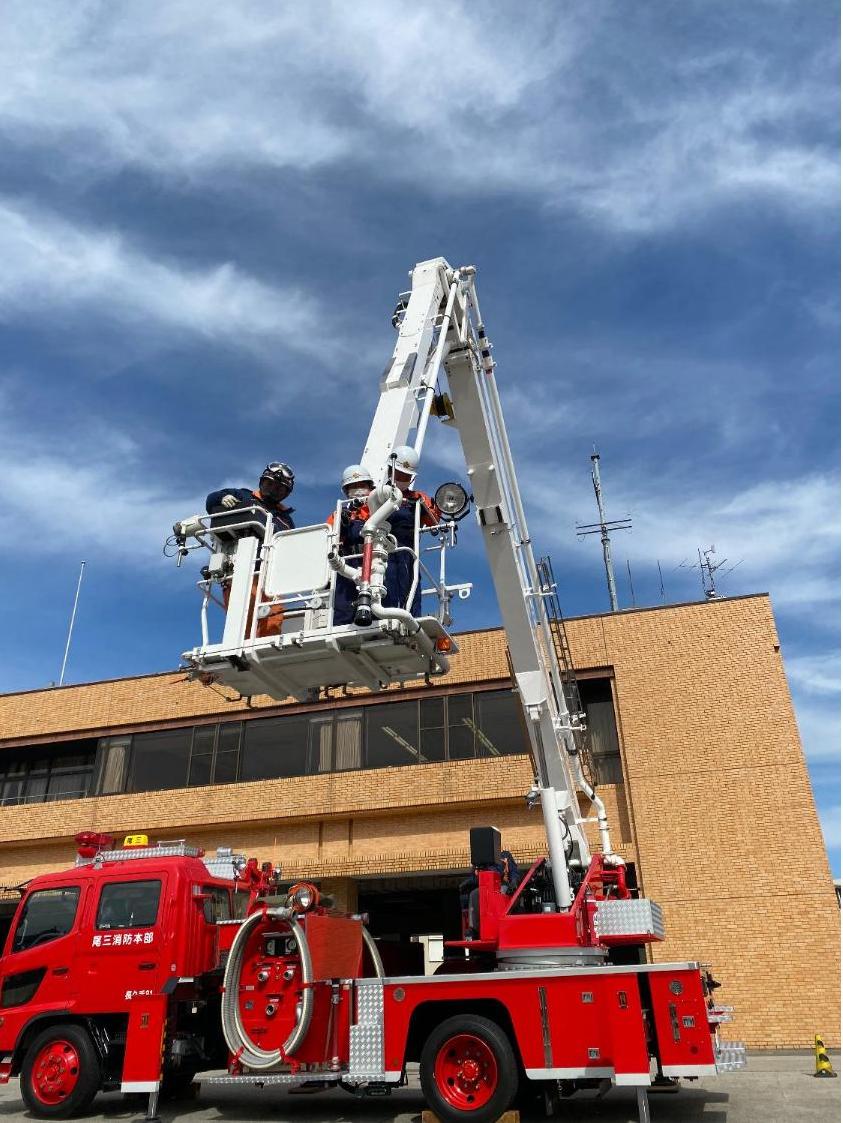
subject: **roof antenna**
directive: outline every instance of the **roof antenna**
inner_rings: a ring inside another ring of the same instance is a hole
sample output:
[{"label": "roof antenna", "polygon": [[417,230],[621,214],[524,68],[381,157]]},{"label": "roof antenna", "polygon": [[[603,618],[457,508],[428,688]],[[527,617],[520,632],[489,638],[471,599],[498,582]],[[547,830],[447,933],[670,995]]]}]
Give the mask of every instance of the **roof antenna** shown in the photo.
[{"label": "roof antenna", "polygon": [[82,560],[80,570],[69,625],[67,638],[58,685],[62,687],[64,679],[76,616],[82,581],[86,565],[86,561]]},{"label": "roof antenna", "polygon": [[[716,575],[726,564],[729,559],[725,558],[718,562],[714,560],[716,549],[714,545],[705,550],[698,548],[698,565],[689,565],[684,561],[676,568],[688,568],[700,571],[703,593],[706,600],[715,600],[721,597],[716,588]],[[741,559],[722,574],[723,578],[731,573],[745,560]]]},{"label": "roof antenna", "polygon": [[618,601],[611,553],[610,532],[622,529],[631,529],[631,520],[629,516],[619,520],[607,520],[604,509],[599,468],[600,456],[595,446],[591,455],[592,467],[592,479],[599,515],[599,522],[594,524],[578,524],[576,528],[577,535],[581,540],[585,535],[600,533],[603,552],[611,612],[618,612]]}]

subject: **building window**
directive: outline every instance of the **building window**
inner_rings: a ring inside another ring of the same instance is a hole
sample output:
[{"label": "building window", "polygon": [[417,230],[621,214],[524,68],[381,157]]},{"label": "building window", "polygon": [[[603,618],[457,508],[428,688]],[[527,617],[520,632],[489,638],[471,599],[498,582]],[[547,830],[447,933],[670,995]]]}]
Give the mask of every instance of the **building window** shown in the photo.
[{"label": "building window", "polygon": [[520,703],[514,690],[503,690],[475,694],[475,731],[478,756],[494,756],[530,752],[530,747],[523,721]]},{"label": "building window", "polygon": [[235,782],[238,777],[240,746],[242,731],[242,722],[221,724],[218,728],[217,740],[212,780],[213,784],[221,784]]},{"label": "building window", "polygon": [[609,678],[582,680],[579,684],[580,695],[586,715],[589,743],[589,750],[596,784],[623,784],[623,776],[611,683]]},{"label": "building window", "polygon": [[421,699],[418,703],[419,732],[418,736],[419,754],[419,762],[427,763],[447,760],[446,700],[443,696],[437,698]]},{"label": "building window", "polygon": [[361,768],[362,759],[363,714],[358,710],[342,710],[334,713],[321,713],[310,718],[310,771],[314,773],[335,772]]},{"label": "building window", "polygon": [[125,790],[132,739],[131,735],[100,738],[97,754],[94,789],[95,794],[108,794],[121,793]]},{"label": "building window", "polygon": [[5,767],[2,776],[2,783],[0,783],[0,802],[4,805],[12,805],[24,802],[24,795],[27,779],[27,766],[25,762],[19,761],[11,761]]},{"label": "building window", "polygon": [[447,698],[448,727],[448,759],[453,760],[474,758],[475,754],[476,724],[474,720],[474,694],[453,694]]},{"label": "building window", "polygon": [[243,742],[240,779],[244,781],[304,775],[307,771],[307,762],[309,722],[307,715],[295,715],[289,717],[258,719],[244,723]]},{"label": "building window", "polygon": [[366,751],[365,764],[368,769],[423,762],[419,747],[418,702],[409,701],[366,707]]},{"label": "building window", "polygon": [[243,722],[231,722],[212,726],[198,726],[193,729],[188,772],[188,786],[202,786],[210,784],[222,784],[234,782],[239,778],[240,751]]},{"label": "building window", "polygon": [[59,746],[40,746],[9,752],[0,763],[0,805],[11,805],[80,798],[89,795],[93,773],[95,742],[85,740]]},{"label": "building window", "polygon": [[185,787],[187,784],[192,728],[182,728],[149,733],[133,735],[129,791],[151,791]]},{"label": "building window", "polygon": [[378,704],[366,708],[366,767],[372,768],[529,752],[529,748],[521,722],[519,704],[512,689],[486,692],[462,693],[405,702]]},{"label": "building window", "polygon": [[275,778],[459,760],[529,752],[517,696],[510,688],[376,703],[354,708],[339,707],[295,714],[104,737],[100,739],[6,751],[0,758],[0,805],[77,798],[84,796],[175,789]]}]

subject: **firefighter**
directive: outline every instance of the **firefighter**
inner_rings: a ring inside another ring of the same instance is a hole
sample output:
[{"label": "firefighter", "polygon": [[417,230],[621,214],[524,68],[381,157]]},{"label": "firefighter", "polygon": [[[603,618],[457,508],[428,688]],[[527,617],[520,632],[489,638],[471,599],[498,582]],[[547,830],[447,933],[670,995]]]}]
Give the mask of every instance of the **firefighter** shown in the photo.
[{"label": "firefighter", "polygon": [[[206,511],[212,515],[232,513],[232,522],[238,521],[235,512],[256,506],[271,516],[275,532],[294,529],[293,508],[286,505],[284,501],[292,491],[295,479],[293,470],[288,464],[281,462],[270,462],[260,476],[257,491],[246,488],[224,488],[209,494],[206,500]],[[268,615],[258,618],[256,636],[261,638],[279,634],[282,628],[283,610],[282,605],[271,605]],[[249,615],[251,619],[257,593],[258,572],[254,575]],[[230,594],[230,584],[223,585],[223,600],[227,609]],[[217,522],[216,528],[222,530],[225,522]]]},{"label": "firefighter", "polygon": [[[390,516],[389,523],[391,532],[395,537],[399,546],[416,550],[415,533],[416,507],[420,508],[420,526],[434,527],[441,521],[441,513],[430,496],[412,487],[419,465],[418,453],[412,447],[404,445],[394,449],[393,482],[403,494],[403,500],[399,509]],[[415,562],[413,556],[405,551],[390,554],[385,580],[386,588],[385,605],[391,607],[408,607],[413,616],[419,616],[421,609],[421,579],[417,587],[410,606],[405,605],[413,582]]]},{"label": "firefighter", "polygon": [[218,514],[257,506],[272,515],[275,531],[281,531],[295,528],[292,516],[294,510],[283,502],[289,495],[293,489],[295,477],[292,468],[283,462],[272,462],[265,468],[260,477],[257,490],[246,488],[224,488],[209,494],[206,501],[206,509],[209,514]]},{"label": "firefighter", "polygon": [[[362,528],[370,513],[366,501],[374,485],[369,472],[362,465],[352,464],[343,471],[341,479],[341,489],[348,503],[342,507],[339,549],[341,556],[362,552]],[[333,624],[337,626],[353,623],[356,593],[354,582],[338,574],[335,587]],[[333,511],[327,521],[331,526],[334,522]]]},{"label": "firefighter", "polygon": [[[433,500],[423,492],[411,489],[419,462],[418,454],[410,446],[399,446],[394,452],[393,482],[403,495],[401,506],[388,519],[389,528],[399,546],[416,549],[415,530],[416,506],[420,507],[420,525],[433,527],[439,523],[441,515]],[[340,553],[346,555],[362,552],[362,531],[371,511],[365,501],[374,485],[370,473],[360,465],[350,465],[343,474],[340,486],[350,503],[343,508],[340,538]],[[413,581],[415,560],[412,555],[404,551],[390,553],[384,580],[386,592],[381,603],[386,607],[405,607]],[[334,602],[334,625],[347,624],[353,621],[355,588],[350,580],[338,577]],[[415,617],[421,612],[421,581],[409,609]],[[333,524],[333,515],[328,521]]]}]

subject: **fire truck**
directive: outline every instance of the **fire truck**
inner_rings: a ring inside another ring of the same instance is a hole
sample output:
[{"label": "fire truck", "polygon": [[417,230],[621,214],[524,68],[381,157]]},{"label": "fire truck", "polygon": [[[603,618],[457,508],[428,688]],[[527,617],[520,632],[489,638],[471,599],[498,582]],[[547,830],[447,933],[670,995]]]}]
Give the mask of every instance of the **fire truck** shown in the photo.
[{"label": "fire truck", "polygon": [[[160,1094],[198,1077],[206,1087],[256,1085],[268,1089],[340,1088],[362,1095],[383,1095],[406,1082],[408,1066],[416,1064],[426,1102],[442,1121],[491,1123],[531,1089],[551,1099],[610,1085],[635,1087],[640,1120],[649,1120],[648,1088],[742,1068],[744,1046],[719,1039],[731,1009],[715,1002],[713,977],[697,962],[653,962],[646,947],[665,937],[661,908],[629,888],[624,861],[613,851],[605,808],[589,777],[587,740],[549,562],[534,556],[499,398],[492,349],[481,317],[473,267],[453,268],[440,257],[417,265],[392,317],[398,335],[360,462],[373,482],[357,555],[342,542],[346,499],[338,502],[334,521],[280,532],[260,507],[181,519],[171,541],[179,564],[194,551],[208,552],[199,583],[201,643],[183,654],[184,665],[200,682],[231,687],[242,696],[309,699],[355,688],[372,690],[446,675],[457,644],[450,632],[453,602],[470,594],[470,585],[447,582],[446,557],[458,541],[459,523],[473,505],[491,569],[536,772],[527,805],[540,807],[549,849],[522,876],[510,877],[495,827],[472,828],[462,934],[434,974],[386,974],[365,916],[343,914],[309,882],[287,885],[282,869],[221,849],[211,856],[180,841],[150,845],[143,835],[115,848],[110,836],[84,832],[73,868],[35,878],[25,886],[0,959],[0,1081],[19,1074],[24,1100],[38,1118],[63,1118],[85,1112],[100,1089],[144,1093],[153,1119]],[[469,486],[446,482],[435,494],[440,523],[423,527],[417,513],[412,547],[398,544],[389,522],[405,498],[396,483],[396,450],[409,445],[420,455],[431,417],[458,431]],[[413,576],[404,604],[387,604],[387,569],[403,549]],[[353,583],[353,622],[334,622],[337,580]],[[259,622],[271,614],[281,625],[269,636]],[[586,828],[591,824],[600,843],[592,854]],[[420,590],[425,609],[413,611]]]}]

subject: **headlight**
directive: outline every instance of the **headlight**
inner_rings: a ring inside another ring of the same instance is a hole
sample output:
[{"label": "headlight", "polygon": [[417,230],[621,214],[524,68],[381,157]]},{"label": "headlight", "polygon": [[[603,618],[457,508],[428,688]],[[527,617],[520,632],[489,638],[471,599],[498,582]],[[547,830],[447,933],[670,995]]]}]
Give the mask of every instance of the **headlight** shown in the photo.
[{"label": "headlight", "polygon": [[291,886],[287,898],[287,905],[296,912],[301,913],[308,911],[316,906],[319,901],[319,891],[312,883],[302,882]]},{"label": "headlight", "polygon": [[445,482],[435,492],[434,501],[445,519],[457,521],[464,517],[469,512],[470,500],[466,489],[457,482]]}]

